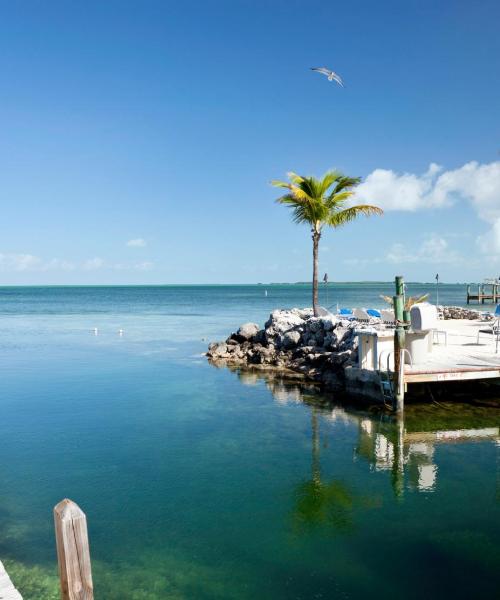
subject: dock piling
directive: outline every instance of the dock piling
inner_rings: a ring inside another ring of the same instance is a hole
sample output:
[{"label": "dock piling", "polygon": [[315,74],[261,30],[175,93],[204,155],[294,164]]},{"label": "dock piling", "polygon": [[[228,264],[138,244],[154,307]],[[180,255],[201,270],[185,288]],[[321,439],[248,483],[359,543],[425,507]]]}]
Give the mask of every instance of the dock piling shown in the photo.
[{"label": "dock piling", "polygon": [[404,280],[402,276],[396,276],[395,281],[396,294],[393,299],[394,301],[394,309],[396,324],[394,339],[394,400],[393,407],[398,413],[402,413],[404,409],[404,360],[405,338],[405,330],[403,325],[404,319]]},{"label": "dock piling", "polygon": [[477,285],[477,293],[473,292],[473,285],[467,285],[466,298],[467,305],[473,302],[480,304],[490,303],[497,304],[500,300],[500,283],[497,281],[488,281]]},{"label": "dock piling", "polygon": [[77,504],[68,499],[64,499],[54,507],[54,519],[58,561],[62,600],[94,600],[86,516]]}]

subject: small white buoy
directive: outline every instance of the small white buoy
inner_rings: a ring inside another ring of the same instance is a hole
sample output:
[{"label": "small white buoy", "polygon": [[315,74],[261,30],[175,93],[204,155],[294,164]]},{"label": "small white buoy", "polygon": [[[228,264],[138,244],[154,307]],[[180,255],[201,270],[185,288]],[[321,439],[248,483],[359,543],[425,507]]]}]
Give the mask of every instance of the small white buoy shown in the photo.
[{"label": "small white buoy", "polygon": [[92,331],[94,331],[94,335],[97,336],[98,334],[98,329],[97,327]]},{"label": "small white buoy", "polygon": [[265,291],[265,297],[269,296],[268,295],[268,293],[266,289]]},{"label": "small white buoy", "polygon": [[124,329],[119,329],[119,336],[123,336],[124,331],[122,330]]}]

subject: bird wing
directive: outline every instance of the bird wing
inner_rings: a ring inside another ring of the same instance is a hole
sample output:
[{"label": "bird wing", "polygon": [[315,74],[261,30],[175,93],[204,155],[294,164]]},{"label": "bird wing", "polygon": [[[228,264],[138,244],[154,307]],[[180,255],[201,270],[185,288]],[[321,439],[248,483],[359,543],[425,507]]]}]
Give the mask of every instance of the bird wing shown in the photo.
[{"label": "bird wing", "polygon": [[313,67],[315,68],[311,68],[311,70],[327,75],[327,76],[331,74],[331,71],[328,69],[324,67]]},{"label": "bird wing", "polygon": [[332,76],[335,81],[342,87],[344,87],[344,85],[343,81],[339,75],[334,72],[332,72]]}]

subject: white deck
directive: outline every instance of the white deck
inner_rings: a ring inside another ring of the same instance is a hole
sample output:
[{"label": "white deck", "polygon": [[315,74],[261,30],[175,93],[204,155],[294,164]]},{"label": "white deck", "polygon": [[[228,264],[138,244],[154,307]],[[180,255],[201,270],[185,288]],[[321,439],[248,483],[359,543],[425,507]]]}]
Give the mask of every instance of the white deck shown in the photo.
[{"label": "white deck", "polygon": [[22,596],[16,589],[12,583],[1,561],[0,562],[0,600],[22,600]]},{"label": "white deck", "polygon": [[490,334],[481,334],[479,346],[477,342],[477,334],[480,329],[486,329],[489,324],[484,322],[463,320],[439,321],[438,328],[447,332],[448,344],[444,346],[444,336],[440,336],[441,344],[434,344],[433,349],[424,362],[412,366],[407,365],[405,369],[405,379],[406,383],[429,381],[439,381],[477,379],[500,378],[500,344],[499,353],[495,353],[495,336]]}]

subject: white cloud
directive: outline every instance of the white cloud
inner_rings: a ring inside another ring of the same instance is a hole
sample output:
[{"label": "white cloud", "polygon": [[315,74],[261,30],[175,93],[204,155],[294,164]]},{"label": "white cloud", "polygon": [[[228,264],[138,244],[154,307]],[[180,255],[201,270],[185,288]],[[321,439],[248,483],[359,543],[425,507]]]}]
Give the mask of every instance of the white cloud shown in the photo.
[{"label": "white cloud", "polygon": [[445,172],[437,179],[433,194],[436,198],[443,198],[457,196],[462,198],[471,203],[480,218],[487,222],[500,217],[500,161],[482,165],[474,161],[454,170]]},{"label": "white cloud", "polygon": [[132,270],[148,271],[154,269],[154,263],[150,261],[135,262],[109,262],[99,257],[94,257],[94,258],[86,260],[82,265],[83,270],[90,271],[104,269],[118,271],[134,271]]},{"label": "white cloud", "polygon": [[150,261],[141,261],[143,262],[121,263],[116,263],[108,265],[109,268],[115,270],[133,270],[148,271],[154,269],[154,263]]},{"label": "white cloud", "polygon": [[97,270],[102,268],[105,264],[104,260],[103,259],[98,257],[94,257],[94,258],[86,260],[83,264],[83,269],[86,270]]},{"label": "white cloud", "polygon": [[385,257],[385,261],[396,264],[407,263],[450,264],[460,263],[463,259],[457,252],[450,248],[448,242],[441,236],[433,235],[423,240],[422,244],[410,251],[405,244],[397,243],[392,245]]},{"label": "white cloud", "polygon": [[498,260],[500,257],[500,218],[497,218],[489,231],[477,238],[477,243],[481,251],[485,254],[491,255],[491,259]]},{"label": "white cloud", "polygon": [[151,270],[155,267],[154,266],[153,262],[149,261],[142,261],[144,262],[137,263],[133,266],[137,270],[147,271]]},{"label": "white cloud", "polygon": [[356,194],[356,202],[375,204],[387,210],[415,211],[424,208],[446,205],[447,198],[434,198],[432,193],[437,174],[441,171],[441,167],[432,163],[426,173],[419,175],[408,173],[399,174],[391,170],[381,169],[376,169],[366,177],[365,181],[358,186]]},{"label": "white cloud", "polygon": [[470,203],[475,209],[480,218],[487,221],[500,216],[500,161],[484,164],[472,161],[455,170],[444,171],[441,167],[432,162],[425,174],[419,175],[408,173],[399,174],[391,170],[377,169],[368,175],[366,179],[357,189],[356,201],[376,204],[387,210],[413,211],[432,208],[448,207],[461,200]]},{"label": "white cloud", "polygon": [[45,261],[39,257],[28,253],[0,253],[0,271],[31,271],[43,271],[60,270],[69,271],[75,268],[74,264],[66,260],[55,258]]},{"label": "white cloud", "polygon": [[69,261],[62,259],[54,258],[43,264],[42,270],[56,270],[71,271],[75,269],[75,264]]},{"label": "white cloud", "polygon": [[450,247],[448,242],[444,237],[434,234],[428,236],[417,246],[411,248],[407,245],[403,243],[394,243],[384,255],[378,257],[356,258],[351,258],[344,261],[346,264],[353,265],[382,263],[401,264],[413,264],[417,263],[436,264],[469,264],[472,262]]},{"label": "white cloud", "polygon": [[144,247],[147,245],[145,240],[142,238],[136,238],[128,241],[126,244],[129,247]]},{"label": "white cloud", "polygon": [[44,260],[37,256],[26,253],[0,253],[0,272],[25,272],[68,271],[80,270],[91,271],[102,269],[132,271],[151,271],[154,267],[154,263],[150,261],[139,261],[119,263],[114,263],[108,262],[98,256],[78,264],[63,259],[55,258],[48,260]]},{"label": "white cloud", "polygon": [[43,262],[39,257],[29,254],[19,253],[21,254],[6,254],[0,253],[0,270],[5,271],[19,271],[38,270],[42,266]]},{"label": "white cloud", "polygon": [[[433,162],[425,174],[419,175],[408,173],[399,174],[391,170],[377,169],[367,176],[366,180],[357,189],[356,202],[370,203],[378,205],[387,211],[414,211],[435,208],[444,208],[460,202],[465,202],[472,206],[478,217],[490,224],[491,229],[477,238],[478,247],[483,253],[496,255],[494,259],[500,259],[500,161],[484,164],[472,161],[457,169],[445,171]],[[393,256],[398,256],[397,251]]]}]

